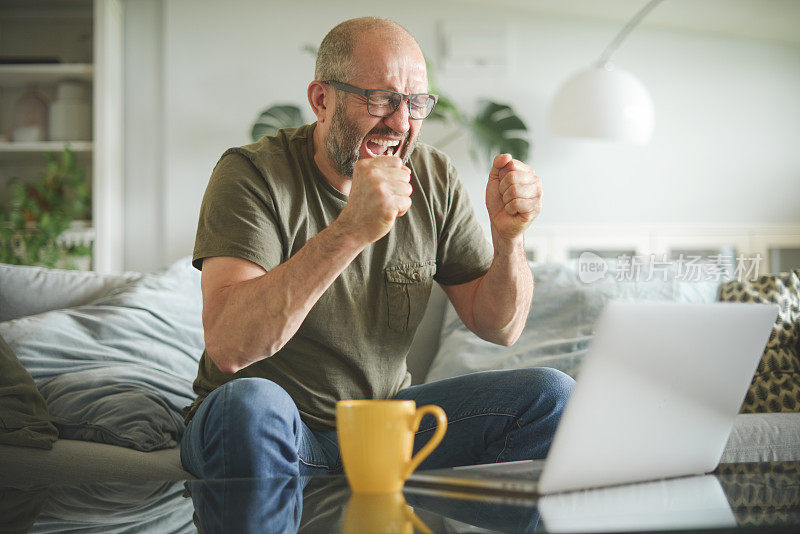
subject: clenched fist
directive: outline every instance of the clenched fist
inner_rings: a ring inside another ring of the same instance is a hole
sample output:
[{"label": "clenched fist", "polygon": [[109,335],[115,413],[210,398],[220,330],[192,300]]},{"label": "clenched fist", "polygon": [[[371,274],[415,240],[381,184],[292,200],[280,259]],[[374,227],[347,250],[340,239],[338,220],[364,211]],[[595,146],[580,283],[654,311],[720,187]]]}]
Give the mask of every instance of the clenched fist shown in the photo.
[{"label": "clenched fist", "polygon": [[495,157],[489,176],[486,192],[486,203],[492,227],[502,237],[506,239],[513,239],[521,235],[541,211],[542,188],[541,180],[528,165],[512,158],[510,154],[502,154]]},{"label": "clenched fist", "polygon": [[347,226],[351,235],[360,239],[366,244],[377,241],[387,234],[395,223],[396,218],[405,215],[412,203],[411,199],[412,187],[410,183],[410,169],[404,165],[398,156],[379,156],[358,161],[353,172],[353,180],[347,204],[339,217],[339,221]]}]

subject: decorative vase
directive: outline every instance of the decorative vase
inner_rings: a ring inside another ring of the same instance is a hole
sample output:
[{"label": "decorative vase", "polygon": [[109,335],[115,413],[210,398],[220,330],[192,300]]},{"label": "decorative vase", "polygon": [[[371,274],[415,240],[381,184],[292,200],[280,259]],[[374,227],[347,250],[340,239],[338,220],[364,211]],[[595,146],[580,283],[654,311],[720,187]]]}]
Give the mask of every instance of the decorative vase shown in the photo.
[{"label": "decorative vase", "polygon": [[25,91],[15,104],[12,136],[13,142],[33,142],[46,140],[48,125],[48,107],[45,98],[39,91],[37,84],[27,84]]},{"label": "decorative vase", "polygon": [[91,112],[86,85],[82,82],[74,80],[64,80],[58,83],[56,100],[50,105],[50,139],[55,141],[86,140],[91,139]]}]

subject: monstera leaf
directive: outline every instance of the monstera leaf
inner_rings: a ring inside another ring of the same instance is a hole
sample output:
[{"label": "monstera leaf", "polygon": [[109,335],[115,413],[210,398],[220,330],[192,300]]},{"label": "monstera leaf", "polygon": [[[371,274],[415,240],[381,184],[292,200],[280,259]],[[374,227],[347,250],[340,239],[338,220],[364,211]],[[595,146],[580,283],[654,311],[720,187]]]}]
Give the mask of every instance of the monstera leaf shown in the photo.
[{"label": "monstera leaf", "polygon": [[483,155],[490,162],[495,155],[503,153],[510,153],[514,158],[524,161],[528,158],[530,143],[527,138],[527,127],[521,119],[510,106],[490,101],[481,101],[477,115],[468,124],[473,138],[473,146],[471,150],[473,159],[483,161]]},{"label": "monstera leaf", "polygon": [[271,136],[276,134],[278,130],[285,128],[291,128],[298,127],[305,124],[300,108],[294,105],[288,104],[272,106],[262,112],[257,119],[252,128],[251,133],[251,137],[254,142],[264,136]]}]

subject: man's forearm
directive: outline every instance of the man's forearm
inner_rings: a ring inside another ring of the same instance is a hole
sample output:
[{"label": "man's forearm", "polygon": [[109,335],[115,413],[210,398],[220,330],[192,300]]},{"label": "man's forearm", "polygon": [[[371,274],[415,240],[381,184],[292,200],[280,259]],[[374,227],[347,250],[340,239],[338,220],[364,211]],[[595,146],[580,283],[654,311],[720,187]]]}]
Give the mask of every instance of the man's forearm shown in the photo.
[{"label": "man's forearm", "polygon": [[222,372],[233,373],[255,362],[275,354],[295,334],[313,306],[341,273],[366,246],[351,237],[335,222],[311,239],[291,258],[263,275],[222,289],[216,304],[218,310],[210,324],[205,324],[207,351]]},{"label": "man's forearm", "polygon": [[525,254],[522,236],[514,240],[505,240],[493,234],[494,258],[490,268],[476,289],[473,301],[473,319],[477,334],[487,340],[503,345],[511,345],[518,339],[525,325],[533,294],[534,282]]}]

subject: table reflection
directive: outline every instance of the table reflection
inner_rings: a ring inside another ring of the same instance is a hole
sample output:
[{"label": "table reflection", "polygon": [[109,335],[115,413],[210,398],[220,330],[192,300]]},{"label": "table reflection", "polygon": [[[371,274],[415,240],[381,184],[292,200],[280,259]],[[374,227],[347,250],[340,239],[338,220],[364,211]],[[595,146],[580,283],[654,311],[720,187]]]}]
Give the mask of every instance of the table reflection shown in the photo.
[{"label": "table reflection", "polygon": [[[478,501],[474,499],[455,499],[438,491],[433,493],[407,488],[407,492],[378,495],[353,494],[344,477],[270,478],[272,479],[192,481],[186,483],[195,508],[195,521],[199,531],[211,534],[226,532],[265,532],[288,533],[340,532],[351,534],[434,532],[439,531],[445,518],[476,527],[503,532],[535,532],[538,519],[536,508],[525,505]],[[424,510],[426,519],[420,517]]]},{"label": "table reflection", "polygon": [[684,478],[540,497],[479,492],[420,485],[406,485],[402,494],[375,497],[353,495],[344,476],[173,482],[105,482],[24,487],[0,487],[0,532],[101,532],[105,533],[146,532],[172,533],[215,532],[333,533],[338,532],[518,532],[629,531],[722,528],[795,532],[800,524],[800,462],[785,462],[769,464],[731,464],[720,466],[714,476]]},{"label": "table reflection", "polygon": [[687,530],[721,528],[735,528],[737,523],[724,492],[715,476],[707,475],[666,480],[545,496],[539,499],[538,504],[547,532],[561,533],[574,532],[622,532],[656,530]]},{"label": "table reflection", "polygon": [[432,532],[407,503],[401,492],[382,494],[351,494],[346,507],[342,530],[342,534],[372,534],[379,532],[405,534],[413,534],[415,528],[423,534],[432,534]]},{"label": "table reflection", "polygon": [[106,533],[139,532],[192,533],[197,531],[192,521],[193,511],[192,502],[184,497],[184,482],[155,481],[134,483],[119,481],[107,481],[69,485],[58,485],[4,488],[0,489],[0,532],[58,533],[67,532],[100,532]]},{"label": "table reflection", "polygon": [[194,504],[196,522],[198,531],[211,534],[229,532],[256,532],[297,533],[303,511],[302,480],[297,477],[279,477],[281,478],[189,481],[186,485]]},{"label": "table reflection", "polygon": [[723,488],[735,515],[739,528],[772,528],[793,527],[797,532],[800,525],[800,462],[782,462],[778,463],[756,463],[720,464],[715,473]]}]

